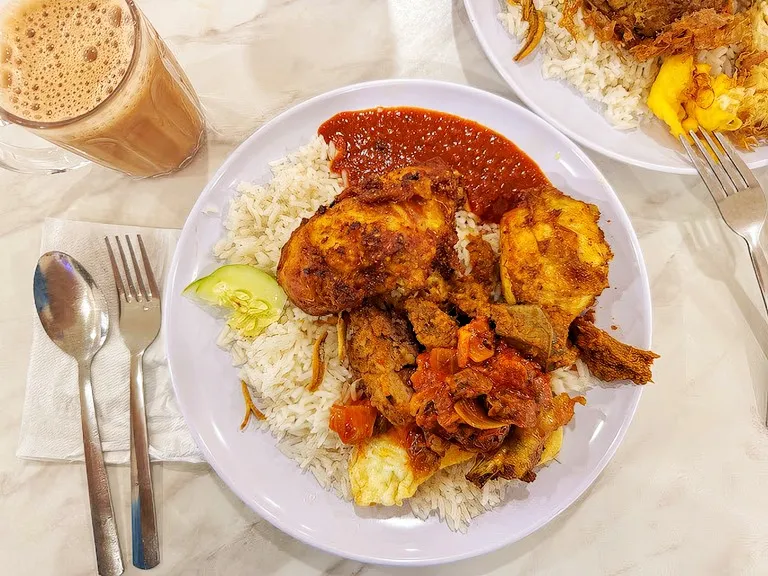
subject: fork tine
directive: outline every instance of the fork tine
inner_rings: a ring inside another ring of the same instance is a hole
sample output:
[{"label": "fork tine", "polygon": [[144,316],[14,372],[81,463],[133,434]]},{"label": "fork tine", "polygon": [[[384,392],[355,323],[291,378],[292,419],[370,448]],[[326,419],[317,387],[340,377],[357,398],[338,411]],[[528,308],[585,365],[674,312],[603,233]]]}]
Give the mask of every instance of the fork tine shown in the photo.
[{"label": "fork tine", "polygon": [[141,271],[129,236],[126,233],[125,237],[133,265],[135,274],[137,278],[137,283],[139,287],[140,293],[146,303],[149,299],[143,280]]},{"label": "fork tine", "polygon": [[156,282],[154,274],[143,241],[141,234],[137,234],[140,249],[144,266],[144,269],[147,277],[147,281],[150,292],[150,298],[160,297],[160,291]]},{"label": "fork tine", "polygon": [[717,178],[724,193],[729,196],[737,191],[737,189],[733,182],[725,171],[722,165],[716,157],[713,157],[714,151],[710,151],[707,147],[699,138],[695,132],[689,131],[692,138],[696,144],[699,150],[704,157]]},{"label": "fork tine", "polygon": [[759,187],[760,185],[753,173],[746,164],[729,140],[725,136],[718,132],[715,132],[715,136],[730,160],[748,186],[753,187]]},{"label": "fork tine", "polygon": [[114,255],[109,239],[106,235],[104,239],[107,249],[112,269],[119,298],[125,298],[126,296],[125,288],[123,283],[121,274]]},{"label": "fork tine", "polygon": [[737,192],[749,186],[738,170],[730,157],[721,145],[717,143],[707,130],[701,129],[701,132],[727,174]]},{"label": "fork tine", "polygon": [[138,300],[138,296],[134,285],[127,260],[119,237],[115,236],[116,242],[123,266],[129,291],[126,297],[128,301],[134,300]]},{"label": "fork tine", "polygon": [[716,203],[727,197],[722,187],[706,161],[697,153],[693,150],[685,136],[682,134],[679,138],[687,153]]}]

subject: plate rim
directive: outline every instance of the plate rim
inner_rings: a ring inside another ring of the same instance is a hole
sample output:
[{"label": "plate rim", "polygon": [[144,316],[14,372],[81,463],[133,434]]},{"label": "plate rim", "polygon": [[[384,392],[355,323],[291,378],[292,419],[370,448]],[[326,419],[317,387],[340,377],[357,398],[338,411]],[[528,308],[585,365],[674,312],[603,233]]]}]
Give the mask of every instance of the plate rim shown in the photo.
[{"label": "plate rim", "polygon": [[[602,184],[616,199],[616,209],[624,227],[629,231],[630,243],[636,257],[643,296],[643,306],[648,312],[642,326],[647,337],[641,345],[650,349],[652,334],[652,304],[647,270],[638,238],[625,207],[609,182],[590,158],[554,126],[519,104],[496,94],[467,85],[433,79],[383,79],[347,85],[316,95],[283,111],[262,125],[232,151],[208,182],[195,202],[184,222],[168,273],[164,294],[163,325],[170,326],[174,300],[172,296],[177,290],[177,275],[181,254],[180,246],[197,232],[194,221],[208,203],[208,196],[225,176],[236,159],[243,155],[250,142],[258,137],[261,132],[319,102],[348,92],[392,85],[430,86],[463,92],[497,100],[504,105],[516,108],[518,112],[528,116],[544,130],[563,140]],[[232,478],[221,466],[187,415],[190,408],[180,395],[171,352],[176,335],[169,329],[166,333],[169,372],[175,396],[186,425],[206,461],[226,485],[244,504],[281,531],[313,547],[338,556],[366,563],[395,566],[429,566],[459,561],[483,555],[520,541],[546,525],[579,500],[604,470],[623,441],[636,412],[643,390],[642,386],[633,386],[632,395],[624,421],[614,439],[592,471],[581,479],[557,509],[534,522],[514,538],[475,548],[469,551],[437,557],[409,558],[374,557],[320,542],[314,536],[301,531],[290,521],[272,513],[243,493]]]},{"label": "plate rim", "polygon": [[[672,166],[664,164],[655,164],[624,155],[617,151],[605,147],[574,131],[554,118],[523,90],[516,80],[508,73],[492,49],[485,35],[481,30],[473,0],[463,0],[464,7],[476,38],[479,42],[487,59],[489,60],[496,71],[515,94],[519,98],[523,101],[528,108],[565,135],[579,144],[618,162],[656,172],[683,175],[699,175],[692,163],[687,166]],[[751,169],[761,168],[768,165],[768,158],[747,163]],[[499,0],[480,0],[497,2]]]}]

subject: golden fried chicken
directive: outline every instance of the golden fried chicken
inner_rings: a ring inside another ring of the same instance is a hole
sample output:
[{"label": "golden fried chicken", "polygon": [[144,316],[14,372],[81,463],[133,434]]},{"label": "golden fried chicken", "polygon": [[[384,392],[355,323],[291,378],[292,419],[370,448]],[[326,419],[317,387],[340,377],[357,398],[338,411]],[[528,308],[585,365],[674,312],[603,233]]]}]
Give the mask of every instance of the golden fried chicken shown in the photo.
[{"label": "golden fried chicken", "polygon": [[608,264],[613,255],[598,224],[600,213],[596,206],[572,198],[552,187],[546,187],[528,195],[518,206],[504,215],[500,224],[500,270],[503,293],[508,303],[537,304],[547,313],[555,336],[550,368],[567,364],[576,358],[567,341],[568,328],[572,320],[593,304],[598,296],[608,285]]},{"label": "golden fried chicken", "polygon": [[419,297],[411,297],[405,303],[405,310],[418,342],[428,349],[437,347],[444,348],[454,348],[457,344],[458,325],[454,319],[433,302]]},{"label": "golden fried chicken", "polygon": [[450,269],[455,265],[456,257],[454,246],[457,240],[454,219],[457,203],[461,196],[458,175],[440,162],[395,170],[382,177],[373,177],[359,185],[349,187],[328,207],[322,207],[295,230],[283,248],[277,272],[278,281],[294,304],[309,314],[320,315],[339,312],[359,306],[365,298],[397,291],[406,294],[426,287],[428,279],[433,270]]},{"label": "golden fried chicken", "polygon": [[571,324],[571,336],[580,353],[580,357],[587,365],[593,375],[604,381],[630,380],[637,384],[644,384],[652,380],[651,365],[658,355],[650,351],[641,350],[620,342],[581,316]]},{"label": "golden fried chicken", "polygon": [[596,298],[608,285],[608,264],[613,255],[598,224],[600,213],[596,206],[572,198],[552,187],[546,187],[527,196],[520,205],[503,216],[500,226],[500,272],[505,299],[510,303],[534,304],[558,307],[575,317],[595,302]]},{"label": "golden fried chicken", "polygon": [[348,357],[350,366],[355,377],[361,379],[373,405],[388,421],[397,426],[405,425],[413,419],[410,413],[410,401],[412,394],[412,389],[408,381],[412,371],[407,366],[415,364],[418,352],[416,343],[410,331],[406,319],[396,313],[384,311],[371,305],[366,305],[350,312],[348,332]]}]

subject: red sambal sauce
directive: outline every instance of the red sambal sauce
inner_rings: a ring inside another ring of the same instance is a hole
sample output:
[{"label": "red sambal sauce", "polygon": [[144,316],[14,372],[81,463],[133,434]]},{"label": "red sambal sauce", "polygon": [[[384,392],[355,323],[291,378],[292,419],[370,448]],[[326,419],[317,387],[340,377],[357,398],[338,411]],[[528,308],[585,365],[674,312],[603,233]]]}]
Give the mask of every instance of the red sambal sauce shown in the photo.
[{"label": "red sambal sauce", "polygon": [[321,125],[317,132],[328,142],[333,142],[338,152],[332,163],[332,169],[339,174],[346,170],[350,184],[355,184],[369,174],[384,174],[394,169],[415,165],[439,158],[461,174],[470,209],[483,220],[498,223],[504,213],[515,206],[525,191],[547,185],[549,181],[537,165],[510,140],[483,125],[450,114],[414,107],[392,107],[342,112],[334,116]]}]

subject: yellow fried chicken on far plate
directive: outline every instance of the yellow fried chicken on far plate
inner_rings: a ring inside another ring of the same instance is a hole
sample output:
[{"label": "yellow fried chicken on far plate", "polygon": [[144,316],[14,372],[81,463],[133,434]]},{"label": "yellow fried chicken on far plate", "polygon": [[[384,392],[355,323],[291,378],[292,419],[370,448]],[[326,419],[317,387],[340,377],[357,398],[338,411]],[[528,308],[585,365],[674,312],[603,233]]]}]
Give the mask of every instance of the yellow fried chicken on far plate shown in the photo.
[{"label": "yellow fried chicken on far plate", "polygon": [[597,297],[608,285],[608,265],[613,255],[598,224],[600,214],[597,207],[570,197],[550,186],[531,193],[515,208],[504,214],[500,224],[500,271],[503,293],[508,303],[533,304],[540,305],[550,318],[555,337],[550,368],[571,363],[577,354],[567,341],[568,328],[573,319],[594,304]]}]

